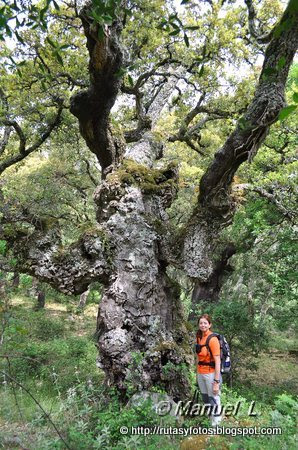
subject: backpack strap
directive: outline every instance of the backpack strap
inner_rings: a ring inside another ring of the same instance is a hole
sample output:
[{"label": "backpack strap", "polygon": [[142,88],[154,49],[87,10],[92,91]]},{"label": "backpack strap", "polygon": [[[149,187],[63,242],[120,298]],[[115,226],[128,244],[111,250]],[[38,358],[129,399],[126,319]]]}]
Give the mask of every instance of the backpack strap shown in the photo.
[{"label": "backpack strap", "polygon": [[199,344],[199,340],[200,340],[197,336],[197,344],[201,346],[202,347],[206,346],[208,351],[210,352],[212,357],[213,357],[212,354],[211,349],[210,351],[209,343],[212,337],[216,337],[219,336],[215,333],[211,333],[207,338],[205,344]]},{"label": "backpack strap", "polygon": [[[218,335],[215,333],[211,333],[207,338],[205,344],[201,345],[201,347],[207,346],[206,347],[210,354],[212,359],[214,360],[211,350],[209,346],[209,343],[212,337],[216,337]],[[216,361],[212,361],[208,363],[204,362],[200,362],[197,364],[202,365],[206,365],[211,367],[215,367],[215,362]],[[197,343],[199,339],[197,337]]]},{"label": "backpack strap", "polygon": [[206,341],[205,346],[206,344],[207,349],[209,352],[212,358],[214,359],[210,348],[209,345],[209,341],[210,343],[211,338],[216,337],[217,337],[217,334],[216,333],[212,333],[207,337]]}]

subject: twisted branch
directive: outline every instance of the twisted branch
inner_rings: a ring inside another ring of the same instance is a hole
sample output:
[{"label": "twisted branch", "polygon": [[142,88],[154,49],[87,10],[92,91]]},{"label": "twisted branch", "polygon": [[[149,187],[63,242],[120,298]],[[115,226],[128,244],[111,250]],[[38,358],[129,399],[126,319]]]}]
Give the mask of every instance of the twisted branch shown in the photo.
[{"label": "twisted branch", "polygon": [[19,138],[19,146],[18,153],[12,156],[0,163],[0,175],[9,167],[16,163],[21,161],[25,158],[30,154],[36,150],[46,141],[53,131],[60,123],[61,119],[61,115],[64,107],[62,99],[57,99],[59,100],[58,107],[55,118],[49,123],[46,129],[41,136],[37,138],[36,142],[30,146],[31,147],[26,148],[26,137],[22,129],[18,123],[14,119],[13,121],[5,119],[1,121],[5,126],[12,127],[16,132]]}]

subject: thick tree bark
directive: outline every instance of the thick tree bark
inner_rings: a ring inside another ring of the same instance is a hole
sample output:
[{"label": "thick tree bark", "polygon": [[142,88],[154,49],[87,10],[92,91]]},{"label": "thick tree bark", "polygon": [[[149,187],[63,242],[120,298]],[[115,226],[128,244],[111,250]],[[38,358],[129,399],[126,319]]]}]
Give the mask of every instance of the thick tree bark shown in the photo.
[{"label": "thick tree bark", "polygon": [[[164,388],[175,398],[186,395],[189,390],[188,380],[181,368],[188,366],[192,361],[191,348],[188,342],[179,299],[179,289],[168,277],[166,271],[166,253],[160,244],[164,237],[164,225],[167,219],[165,208],[171,201],[175,192],[175,171],[171,170],[157,171],[138,164],[131,160],[125,160],[124,165],[110,174],[96,192],[95,199],[98,206],[98,219],[108,234],[113,252],[113,270],[108,283],[104,284],[103,294],[99,309],[97,325],[99,354],[98,363],[108,376],[109,382],[116,386],[124,395],[135,391],[157,386]],[[148,147],[145,142],[143,150],[146,154]],[[139,144],[139,157],[142,150]]]},{"label": "thick tree bark", "polygon": [[83,310],[85,308],[88,296],[90,291],[89,292],[89,287],[87,290],[80,295],[80,301],[79,299],[78,309]]},{"label": "thick tree bark", "polygon": [[37,300],[36,304],[35,304],[33,309],[36,310],[43,309],[45,306],[45,293],[44,288],[43,290],[40,282],[39,279],[38,279],[34,277],[32,281],[32,286],[30,290],[30,294],[31,296],[36,298]]},{"label": "thick tree bark", "polygon": [[65,250],[61,245],[59,231],[54,227],[43,233],[40,223],[36,224],[37,231],[32,234],[15,236],[10,244],[23,263],[22,269],[57,287],[64,293],[82,293],[91,281],[102,281],[103,293],[98,314],[97,329],[99,354],[98,365],[106,372],[107,382],[116,386],[124,398],[135,391],[158,386],[165,389],[176,399],[187,396],[190,386],[185,369],[194,362],[179,299],[179,288],[169,278],[166,272],[167,263],[171,258],[171,250],[167,244],[167,215],[165,210],[177,193],[177,167],[171,167],[158,170],[151,167],[161,151],[151,132],[146,132],[141,141],[128,148],[123,163],[109,172],[94,194],[97,207],[98,229],[85,233],[77,243]]},{"label": "thick tree bark", "polygon": [[189,320],[195,320],[197,314],[195,314],[197,305],[202,301],[215,302],[219,300],[219,296],[221,288],[223,285],[225,277],[228,273],[232,271],[232,267],[228,263],[231,256],[236,253],[236,248],[233,244],[229,244],[222,253],[221,258],[217,262],[214,267],[213,271],[209,278],[206,282],[196,281],[192,294],[191,303],[191,312],[189,316]]},{"label": "thick tree bark", "polygon": [[16,269],[23,273],[27,273],[37,278],[50,284],[65,294],[80,294],[86,290],[88,286],[93,280],[102,281],[108,279],[110,272],[110,260],[111,256],[108,243],[105,234],[99,227],[88,231],[77,242],[66,248],[62,246],[59,229],[57,228],[52,228],[47,231],[42,231],[38,229],[36,231],[20,232],[16,231],[12,236],[10,230],[7,235],[4,225],[0,231],[0,239],[5,239],[11,251],[17,256]]},{"label": "thick tree bark", "polygon": [[115,102],[117,94],[121,84],[121,77],[119,73],[122,63],[122,50],[120,46],[119,39],[121,28],[120,22],[115,21],[112,26],[107,28],[102,39],[99,38],[99,28],[90,15],[92,5],[88,3],[80,12],[80,16],[83,26],[90,58],[89,61],[90,85],[89,89],[81,91],[71,98],[71,112],[78,118],[80,126],[80,131],[89,148],[97,157],[101,166],[103,171],[109,166],[120,161],[124,148],[123,143],[117,138],[113,136],[109,120],[110,111]]},{"label": "thick tree bark", "polygon": [[43,309],[45,306],[45,291],[40,289],[38,290],[37,299],[37,306],[36,304],[37,309]]},{"label": "thick tree bark", "polygon": [[18,272],[14,272],[13,278],[12,280],[12,284],[13,288],[17,289],[19,287],[20,281],[20,274]]}]

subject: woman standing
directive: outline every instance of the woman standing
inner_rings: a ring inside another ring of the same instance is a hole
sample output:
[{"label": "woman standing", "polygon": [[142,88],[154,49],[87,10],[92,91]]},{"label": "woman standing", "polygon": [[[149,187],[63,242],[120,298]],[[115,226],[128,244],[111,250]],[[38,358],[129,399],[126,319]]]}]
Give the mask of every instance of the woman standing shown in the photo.
[{"label": "woman standing", "polygon": [[197,334],[197,355],[198,359],[197,370],[197,377],[198,385],[202,395],[203,402],[206,404],[210,404],[212,408],[211,419],[212,426],[216,426],[220,423],[221,419],[220,413],[221,409],[220,400],[220,393],[221,375],[220,370],[221,366],[220,355],[220,346],[218,338],[215,336],[211,337],[208,343],[208,348],[206,345],[207,338],[212,334],[211,329],[212,324],[210,316],[208,314],[204,314],[198,318],[198,324],[199,328]]}]

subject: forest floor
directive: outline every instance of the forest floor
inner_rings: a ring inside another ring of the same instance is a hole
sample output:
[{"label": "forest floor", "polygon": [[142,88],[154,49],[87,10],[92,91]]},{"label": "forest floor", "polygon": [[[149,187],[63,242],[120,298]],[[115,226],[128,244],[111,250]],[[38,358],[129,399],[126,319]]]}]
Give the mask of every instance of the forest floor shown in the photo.
[{"label": "forest floor", "polygon": [[[75,450],[99,448],[132,449],[152,448],[150,442],[144,448],[140,441],[124,441],[114,446],[107,446],[101,433],[96,445],[86,438],[87,433],[84,427],[92,415],[92,400],[88,392],[82,387],[89,383],[94,386],[102,384],[102,377],[95,364],[97,350],[95,346],[94,333],[96,325],[97,305],[91,303],[86,305],[83,313],[78,313],[75,301],[71,301],[67,304],[48,299],[44,311],[33,311],[33,299],[16,295],[10,299],[9,318],[1,350],[0,370],[8,372],[20,383],[13,391],[2,371],[0,391],[0,448],[40,450],[45,449],[63,449],[56,432],[36,403],[37,400],[63,430],[62,435],[72,439]],[[281,338],[277,337],[273,339],[271,347],[258,355],[258,366],[255,370],[244,369],[238,372],[233,388],[234,396],[241,395],[248,402],[253,400],[272,405],[278,396],[285,395],[285,404],[291,403],[291,396],[298,394],[298,387],[296,371],[297,359],[295,352],[295,340],[290,336]],[[183,440],[175,438],[164,437],[153,444],[163,448],[187,450],[239,448],[260,448],[241,443],[230,437],[224,439],[220,436],[194,436]],[[254,422],[231,420],[228,426],[252,426]],[[98,414],[98,422],[102,418],[108,423],[117,420],[106,412],[106,418]],[[20,385],[26,387],[34,399],[23,390]],[[267,448],[271,450],[276,448],[269,443]],[[291,450],[291,445],[282,447]],[[64,423],[60,422],[63,415]]]}]

